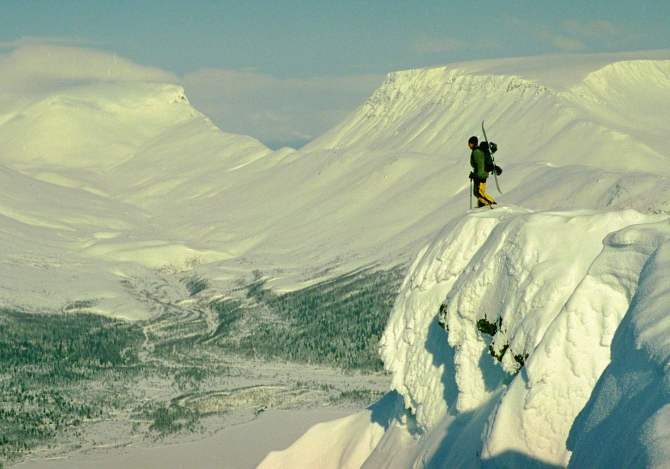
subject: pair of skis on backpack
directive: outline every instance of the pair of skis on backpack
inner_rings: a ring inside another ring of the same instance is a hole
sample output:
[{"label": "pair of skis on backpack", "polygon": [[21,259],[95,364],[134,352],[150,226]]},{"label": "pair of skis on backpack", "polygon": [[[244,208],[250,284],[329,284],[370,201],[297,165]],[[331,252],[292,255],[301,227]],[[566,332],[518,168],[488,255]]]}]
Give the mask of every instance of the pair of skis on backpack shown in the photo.
[{"label": "pair of skis on backpack", "polygon": [[[496,165],[493,155],[497,150],[497,146],[494,142],[489,142],[486,133],[484,125],[484,121],[482,121],[482,130],[484,137],[484,141],[481,142],[479,147],[485,155],[485,170],[488,172],[493,173],[497,190],[502,195],[498,180],[498,176],[502,173],[502,168]],[[487,207],[493,210],[493,205],[497,203],[494,200],[492,203],[484,205],[479,205],[478,208]],[[470,207],[472,210],[472,196],[473,192],[471,189],[470,194]]]},{"label": "pair of skis on backpack", "polygon": [[497,145],[494,143],[489,141],[487,137],[484,125],[484,121],[482,121],[482,130],[484,137],[484,141],[480,144],[480,148],[485,154],[487,161],[490,157],[490,169],[485,167],[486,170],[493,173],[495,181],[496,187],[499,193],[502,194],[499,184],[498,179],[498,175],[502,174],[502,168],[496,165],[493,155],[497,150]]}]

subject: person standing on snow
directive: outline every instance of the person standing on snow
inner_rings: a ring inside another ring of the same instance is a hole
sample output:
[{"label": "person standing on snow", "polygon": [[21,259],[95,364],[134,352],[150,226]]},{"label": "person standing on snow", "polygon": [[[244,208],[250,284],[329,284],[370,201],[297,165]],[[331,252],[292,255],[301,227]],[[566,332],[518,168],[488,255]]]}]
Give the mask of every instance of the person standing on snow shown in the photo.
[{"label": "person standing on snow", "polygon": [[473,194],[477,199],[478,203],[478,207],[488,206],[492,208],[491,205],[496,204],[495,200],[486,193],[486,181],[490,173],[485,168],[485,154],[478,146],[478,139],[476,136],[472,136],[468,141],[468,147],[472,150],[470,158],[470,162],[473,169],[469,176],[473,183]]}]

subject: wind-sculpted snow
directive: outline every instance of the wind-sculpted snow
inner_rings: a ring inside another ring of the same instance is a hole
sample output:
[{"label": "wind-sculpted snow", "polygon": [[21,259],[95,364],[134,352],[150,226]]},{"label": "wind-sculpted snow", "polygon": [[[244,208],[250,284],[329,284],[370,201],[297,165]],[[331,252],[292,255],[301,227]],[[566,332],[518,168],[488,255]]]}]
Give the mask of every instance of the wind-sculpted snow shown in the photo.
[{"label": "wind-sculpted snow", "polygon": [[663,468],[670,466],[670,371],[668,367],[670,360],[670,324],[668,320],[669,293],[668,274],[670,267],[670,230],[667,225],[660,229],[656,226],[633,227],[623,233],[627,239],[611,239],[609,243],[632,241],[646,261],[640,274],[638,287],[630,306],[612,342],[610,363],[601,376],[589,400],[572,427],[567,447],[574,452],[569,467],[580,468],[636,467]]},{"label": "wind-sculpted snow", "polygon": [[[481,457],[494,462],[490,467],[529,467],[527,458],[564,467],[571,456],[565,445],[575,417],[584,406],[610,358],[610,343],[636,292],[642,268],[658,245],[670,236],[667,216],[645,216],[633,211],[599,213],[588,211],[566,212],[529,212],[510,207],[502,210],[472,214],[453,222],[418,258],[398,298],[382,340],[381,353],[389,371],[393,373],[392,387],[402,394],[406,404],[415,413],[418,424],[428,432],[449,415],[473,413],[495,400],[482,442]],[[437,333],[437,321],[443,324],[447,333]]]},{"label": "wind-sculpted snow", "polygon": [[[450,222],[418,255],[397,298],[381,342],[380,353],[392,378],[391,388],[399,393],[412,417],[399,412],[364,467],[414,467],[419,463],[427,467],[567,467],[574,449],[574,467],[639,467],[633,464],[613,466],[612,446],[625,448],[629,438],[638,437],[636,460],[662,461],[670,440],[663,427],[666,414],[655,410],[670,408],[665,371],[670,351],[664,317],[668,299],[665,278],[670,232],[668,215],[645,215],[635,211],[603,212],[588,210],[566,211],[534,211],[508,206],[491,211],[471,212]],[[632,418],[643,397],[638,393],[656,386],[640,417]],[[593,451],[607,432],[608,443]]]},{"label": "wind-sculpted snow", "polygon": [[485,211],[451,223],[437,239],[420,253],[401,290],[381,341],[381,355],[386,367],[393,375],[392,387],[404,397],[406,405],[413,410],[420,425],[428,429],[445,416],[449,406],[454,404],[459,391],[451,376],[445,384],[443,372],[453,372],[455,363],[452,350],[444,344],[433,346],[445,339],[437,323],[437,313],[440,305],[465,269],[500,221],[499,217],[523,210],[517,209],[506,210],[491,218]]}]

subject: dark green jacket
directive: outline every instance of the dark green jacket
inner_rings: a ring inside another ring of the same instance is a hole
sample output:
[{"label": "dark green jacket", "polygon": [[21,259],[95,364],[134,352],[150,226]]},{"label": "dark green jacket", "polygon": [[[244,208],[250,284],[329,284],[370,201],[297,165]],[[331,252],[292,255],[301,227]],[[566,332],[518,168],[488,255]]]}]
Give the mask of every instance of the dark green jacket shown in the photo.
[{"label": "dark green jacket", "polygon": [[486,180],[490,174],[485,170],[485,156],[482,150],[478,148],[473,148],[471,155],[470,161],[473,172],[477,178],[481,180]]}]

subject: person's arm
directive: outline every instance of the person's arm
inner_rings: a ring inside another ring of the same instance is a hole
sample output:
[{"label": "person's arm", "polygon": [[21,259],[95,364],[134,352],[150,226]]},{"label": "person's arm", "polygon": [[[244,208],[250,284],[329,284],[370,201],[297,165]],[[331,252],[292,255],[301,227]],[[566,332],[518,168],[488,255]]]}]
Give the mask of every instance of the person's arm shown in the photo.
[{"label": "person's arm", "polygon": [[481,150],[477,149],[473,153],[473,159],[475,167],[474,170],[475,175],[480,178],[488,176],[488,174],[485,170],[485,155]]}]

